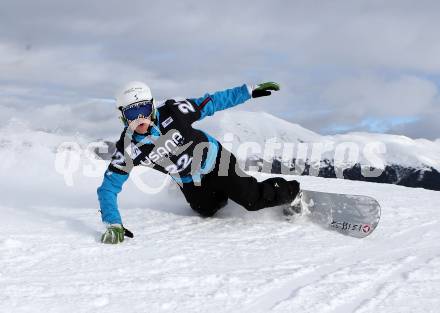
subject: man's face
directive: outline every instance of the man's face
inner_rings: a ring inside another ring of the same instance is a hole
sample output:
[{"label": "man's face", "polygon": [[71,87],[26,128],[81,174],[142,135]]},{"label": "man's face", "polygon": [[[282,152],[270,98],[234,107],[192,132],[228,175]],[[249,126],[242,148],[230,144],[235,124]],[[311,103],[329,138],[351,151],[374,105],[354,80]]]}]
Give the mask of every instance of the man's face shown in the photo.
[{"label": "man's face", "polygon": [[151,119],[149,118],[139,118],[129,123],[129,127],[136,132],[140,134],[146,134],[150,125],[151,121]]}]

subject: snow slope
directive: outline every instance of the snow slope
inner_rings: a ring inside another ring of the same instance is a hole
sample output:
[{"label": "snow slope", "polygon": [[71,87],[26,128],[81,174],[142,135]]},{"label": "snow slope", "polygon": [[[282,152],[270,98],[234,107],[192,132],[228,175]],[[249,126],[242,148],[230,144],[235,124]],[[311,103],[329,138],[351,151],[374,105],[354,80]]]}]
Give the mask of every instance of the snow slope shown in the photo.
[{"label": "snow slope", "polygon": [[[136,187],[139,183],[130,179],[119,199],[125,226],[135,233],[135,238],[115,247],[98,243],[102,230],[95,191],[100,182],[106,162],[89,160],[83,152],[69,187],[55,168],[56,160],[54,152],[64,140],[77,140],[84,149],[89,139],[30,131],[24,127],[14,126],[0,131],[0,153],[9,157],[0,165],[2,174],[0,212],[3,234],[0,238],[0,312],[241,312],[399,312],[437,312],[440,302],[440,192],[390,185],[311,177],[297,177],[306,189],[362,194],[376,197],[382,205],[382,218],[378,228],[370,237],[360,240],[324,230],[304,218],[294,223],[283,221],[279,208],[248,212],[231,203],[214,218],[203,219],[195,215],[187,206],[176,188],[166,188],[155,194],[145,194]],[[142,173],[135,169],[147,185],[159,186],[164,178],[160,173]],[[269,175],[254,173],[261,180]]]},{"label": "snow slope", "polygon": [[[342,144],[354,144],[360,149],[359,157],[356,161],[362,164],[369,164],[363,151],[366,145],[373,143],[382,143],[385,149],[383,153],[376,153],[380,158],[383,165],[398,165],[410,168],[424,168],[431,167],[440,171],[440,140],[432,141],[424,139],[413,139],[403,136],[386,134],[353,132],[341,135],[327,136],[320,135],[293,123],[288,122],[265,112],[251,112],[235,110],[216,113],[215,121],[206,119],[199,123],[201,128],[207,130],[223,142],[231,142],[232,149],[236,152],[240,144],[244,142],[258,142],[263,148],[266,142],[274,138],[280,143],[321,143],[328,146],[328,151],[324,151],[321,158],[331,160],[335,158],[335,148]],[[282,147],[275,154],[280,157],[283,152]],[[312,144],[307,155],[307,159],[311,158]],[[294,153],[294,157],[298,155]]]},{"label": "snow slope", "polygon": [[221,140],[224,140],[225,134],[233,134],[237,143],[257,141],[263,143],[275,137],[284,142],[312,142],[322,140],[324,137],[297,124],[291,123],[265,112],[254,112],[234,110],[228,110],[226,111],[216,112],[215,119],[206,118],[198,123],[201,127],[214,135]]}]

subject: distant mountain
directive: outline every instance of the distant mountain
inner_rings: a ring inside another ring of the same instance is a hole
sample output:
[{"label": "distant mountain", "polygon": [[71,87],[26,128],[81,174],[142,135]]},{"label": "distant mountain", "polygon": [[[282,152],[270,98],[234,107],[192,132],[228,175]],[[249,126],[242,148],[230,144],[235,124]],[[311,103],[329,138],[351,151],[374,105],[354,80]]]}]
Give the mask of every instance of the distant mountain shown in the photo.
[{"label": "distant mountain", "polygon": [[289,172],[301,175],[310,175],[331,178],[341,178],[355,180],[396,184],[411,187],[418,187],[435,190],[440,190],[440,140],[432,141],[424,139],[413,139],[403,136],[396,135],[358,132],[331,136],[321,135],[293,123],[288,122],[265,112],[234,111],[217,112],[215,119],[206,119],[195,125],[215,136],[241,159],[246,162],[246,167],[259,171],[275,173]]}]

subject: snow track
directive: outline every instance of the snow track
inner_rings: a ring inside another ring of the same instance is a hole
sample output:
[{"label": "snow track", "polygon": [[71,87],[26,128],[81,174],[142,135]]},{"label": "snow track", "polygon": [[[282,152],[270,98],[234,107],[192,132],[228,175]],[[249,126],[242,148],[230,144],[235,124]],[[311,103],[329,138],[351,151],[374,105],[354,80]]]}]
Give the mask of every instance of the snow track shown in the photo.
[{"label": "snow track", "polygon": [[[292,224],[281,219],[279,207],[258,212],[247,212],[230,203],[216,218],[201,219],[190,211],[175,192],[156,195],[147,205],[122,209],[125,225],[135,233],[135,238],[117,246],[99,244],[99,237],[102,229],[96,207],[84,207],[8,205],[0,207],[0,211],[5,220],[2,228],[4,234],[0,240],[0,312],[136,312],[357,312],[437,312],[440,302],[440,192],[396,186],[308,177],[300,177],[304,188],[325,191],[348,192],[373,196],[382,204],[382,218],[378,228],[372,235],[364,239],[355,239],[322,229],[303,218]],[[138,198],[141,205],[144,195],[140,194]]]},{"label": "snow track", "polygon": [[[359,313],[376,312],[438,312],[440,287],[440,193],[421,189],[414,189],[398,186],[309,177],[298,177],[305,189],[332,192],[362,194],[376,198],[382,206],[381,222],[373,234],[361,240],[325,230],[303,218],[293,223],[284,221],[278,208],[248,212],[231,203],[214,218],[202,219],[191,211],[176,188],[153,195],[141,193],[131,181],[127,182],[119,200],[125,226],[135,233],[135,237],[117,246],[102,245],[99,241],[103,228],[100,222],[96,192],[106,164],[90,164],[83,160],[72,179],[73,187],[66,186],[64,178],[54,170],[56,148],[62,141],[76,141],[76,138],[31,131],[10,131],[0,135],[9,140],[0,145],[0,152],[7,158],[0,165],[0,170],[7,179],[3,180],[0,207],[2,234],[0,238],[0,312],[106,312],[204,312],[355,312]],[[163,179],[160,173],[148,173],[143,176],[154,186]],[[80,173],[87,165],[96,170],[97,176],[86,177]],[[256,174],[261,180],[269,175]]]}]

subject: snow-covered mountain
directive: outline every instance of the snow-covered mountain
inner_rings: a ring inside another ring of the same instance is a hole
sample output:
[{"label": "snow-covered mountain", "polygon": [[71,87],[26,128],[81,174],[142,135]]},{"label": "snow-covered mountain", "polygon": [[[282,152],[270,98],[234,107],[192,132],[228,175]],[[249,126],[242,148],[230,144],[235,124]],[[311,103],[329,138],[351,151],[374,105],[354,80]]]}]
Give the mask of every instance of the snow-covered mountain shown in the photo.
[{"label": "snow-covered mountain", "polygon": [[232,110],[217,112],[214,118],[206,118],[194,126],[200,125],[201,128],[216,136],[221,141],[225,141],[224,138],[233,133],[234,138],[234,147],[243,142],[257,142],[263,144],[273,138],[277,138],[283,142],[308,142],[321,141],[324,137],[297,124],[291,123],[265,112],[255,112]]},{"label": "snow-covered mountain", "polygon": [[[207,119],[199,123],[199,127],[206,130],[215,136],[224,144],[242,158],[252,160],[248,164],[258,165],[261,170],[276,173],[296,168],[296,174],[320,176],[330,178],[336,177],[357,180],[398,184],[413,187],[421,187],[440,191],[440,140],[432,141],[424,139],[413,139],[403,136],[386,134],[354,132],[340,135],[326,136],[315,133],[296,124],[291,123],[264,112],[226,111],[217,113],[215,121]],[[250,141],[262,148],[243,154],[243,150]],[[276,147],[270,150],[270,146]]]}]

